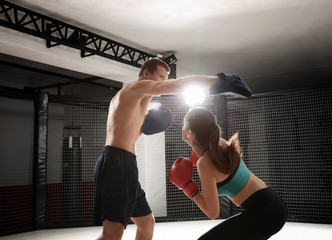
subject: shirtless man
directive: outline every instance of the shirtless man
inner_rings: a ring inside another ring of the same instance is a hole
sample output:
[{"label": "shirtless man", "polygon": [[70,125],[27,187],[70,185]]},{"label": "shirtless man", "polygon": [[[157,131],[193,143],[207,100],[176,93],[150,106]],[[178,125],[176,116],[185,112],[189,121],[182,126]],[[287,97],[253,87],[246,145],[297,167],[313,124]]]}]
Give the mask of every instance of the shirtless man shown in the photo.
[{"label": "shirtless man", "polygon": [[138,80],[127,84],[115,95],[110,104],[107,125],[107,133],[105,147],[102,153],[98,159],[95,168],[95,188],[94,221],[94,225],[103,225],[103,231],[98,239],[121,239],[130,217],[137,227],[136,240],[142,239],[147,240],[152,239],[154,226],[154,217],[145,196],[145,193],[138,180],[138,172],[135,151],[135,146],[138,139],[141,134],[141,128],[151,100],[153,96],[181,93],[186,86],[196,83],[205,88],[210,87],[218,82],[219,77],[201,76],[190,76],[172,80],[166,81],[170,70],[167,64],[159,59],[155,58],[146,61],[143,65],[139,74]]}]

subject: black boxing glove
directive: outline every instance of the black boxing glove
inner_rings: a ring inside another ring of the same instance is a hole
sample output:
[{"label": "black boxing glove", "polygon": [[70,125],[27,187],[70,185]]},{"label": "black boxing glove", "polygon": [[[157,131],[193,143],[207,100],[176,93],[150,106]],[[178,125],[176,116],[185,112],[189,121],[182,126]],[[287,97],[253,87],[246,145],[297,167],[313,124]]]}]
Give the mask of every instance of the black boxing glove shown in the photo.
[{"label": "black boxing glove", "polygon": [[170,126],[172,122],[173,118],[171,111],[166,107],[162,106],[158,106],[149,110],[147,114],[141,127],[141,131],[146,135],[150,135],[158,133],[167,130]]}]

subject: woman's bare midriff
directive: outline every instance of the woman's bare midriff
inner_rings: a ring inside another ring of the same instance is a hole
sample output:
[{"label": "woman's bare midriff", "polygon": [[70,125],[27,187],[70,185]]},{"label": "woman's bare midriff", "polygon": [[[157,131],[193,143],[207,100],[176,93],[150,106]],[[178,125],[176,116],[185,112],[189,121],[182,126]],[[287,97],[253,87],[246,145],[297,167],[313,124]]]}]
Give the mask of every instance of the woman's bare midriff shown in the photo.
[{"label": "woman's bare midriff", "polygon": [[244,187],[238,194],[231,198],[230,199],[235,205],[239,206],[253,194],[259,190],[266,188],[267,186],[265,183],[258,178],[252,173],[250,173],[250,175],[249,179],[247,183]]}]

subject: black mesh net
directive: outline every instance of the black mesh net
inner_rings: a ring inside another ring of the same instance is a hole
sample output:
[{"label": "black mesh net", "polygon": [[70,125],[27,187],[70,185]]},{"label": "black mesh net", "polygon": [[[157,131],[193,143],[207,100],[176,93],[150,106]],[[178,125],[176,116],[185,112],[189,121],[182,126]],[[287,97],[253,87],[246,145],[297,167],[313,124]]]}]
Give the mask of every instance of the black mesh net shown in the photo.
[{"label": "black mesh net", "polygon": [[46,218],[47,224],[71,224],[69,225],[81,224],[85,222],[90,223],[92,220],[94,192],[94,168],[96,161],[102,150],[105,144],[106,134],[106,123],[109,103],[109,99],[66,98],[54,96],[50,96],[49,103],[48,138],[47,183],[47,197]]},{"label": "black mesh net", "polygon": [[0,97],[0,123],[1,128],[0,141],[1,162],[0,173],[0,236],[18,231],[30,230],[34,227],[33,216],[33,158],[34,152],[33,148],[34,136],[34,105],[32,100],[27,100],[3,97]]},{"label": "black mesh net", "polygon": [[[331,88],[314,90],[294,92],[264,96],[243,101],[239,100],[230,100],[227,105],[228,127],[229,135],[239,131],[240,140],[244,156],[244,160],[253,173],[259,177],[280,194],[287,203],[290,221],[327,222],[332,222],[332,138],[331,134],[332,100]],[[239,208],[233,206],[234,213],[238,212]]]},{"label": "black mesh net", "polygon": [[[228,137],[238,131],[245,161],[249,168],[259,177],[280,194],[287,203],[290,221],[298,221],[324,223],[332,223],[332,141],[331,136],[332,94],[331,87],[325,88],[257,96],[249,99],[227,99],[227,124]],[[97,159],[104,147],[106,134],[106,123],[110,99],[49,96],[48,116],[46,212],[46,226],[50,227],[92,225],[94,191],[94,167]],[[34,110],[32,101],[1,98],[2,158],[0,195],[1,205],[1,234],[34,228],[33,210],[35,204],[33,196],[33,152]],[[180,156],[189,157],[191,149],[181,138],[182,119],[189,109],[178,97],[163,97],[157,101],[170,108],[174,116],[173,126],[165,132],[165,170],[166,180],[161,182],[166,185],[166,220],[186,220],[206,218],[200,209],[168,180],[168,172],[175,159]],[[210,97],[203,106],[214,112],[219,108]],[[195,168],[193,178],[200,187],[200,184],[196,169]],[[241,210],[232,205],[232,215]],[[152,174],[145,169],[139,174]]]}]

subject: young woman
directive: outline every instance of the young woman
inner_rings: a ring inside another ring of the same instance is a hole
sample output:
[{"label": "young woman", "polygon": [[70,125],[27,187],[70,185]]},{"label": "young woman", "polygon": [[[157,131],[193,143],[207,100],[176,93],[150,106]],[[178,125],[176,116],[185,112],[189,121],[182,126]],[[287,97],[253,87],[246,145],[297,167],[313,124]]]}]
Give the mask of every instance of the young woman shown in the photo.
[{"label": "young woman", "polygon": [[219,196],[227,196],[235,205],[240,206],[244,211],[227,219],[200,237],[199,240],[211,239],[267,239],[281,229],[285,223],[287,216],[287,211],[285,203],[276,192],[275,192],[249,170],[243,162],[237,133],[233,135],[228,142],[221,138],[221,130],[216,121],[216,117],[209,111],[203,108],[193,108],[185,115],[182,131],[183,140],[189,144],[198,157],[197,168],[201,182],[202,189],[201,193],[192,178],[193,161],[188,159],[178,158],[174,163],[169,173],[169,179],[187,194],[187,196],[192,198],[198,206],[209,218],[214,219],[218,217],[220,212],[220,207]]}]

